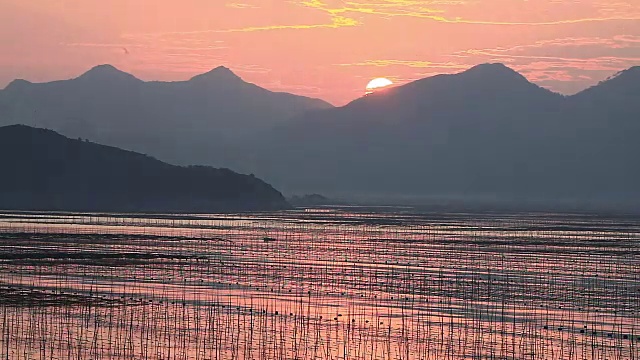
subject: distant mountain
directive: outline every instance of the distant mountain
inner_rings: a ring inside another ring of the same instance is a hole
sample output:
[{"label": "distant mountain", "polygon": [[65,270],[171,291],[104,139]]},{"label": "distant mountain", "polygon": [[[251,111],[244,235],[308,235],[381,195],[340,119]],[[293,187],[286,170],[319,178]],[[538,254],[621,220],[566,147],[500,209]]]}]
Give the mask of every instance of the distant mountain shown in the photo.
[{"label": "distant mountain", "polygon": [[[618,73],[597,85],[568,98],[566,102],[567,108],[565,113],[571,122],[571,131],[567,142],[573,145],[572,153],[575,160],[567,168],[582,180],[575,185],[581,187],[590,187],[591,193],[606,189],[624,198],[640,192],[640,168],[636,165],[640,152],[640,71],[640,67],[634,67]],[[632,196],[629,200],[636,201]]]},{"label": "distant mountain", "polygon": [[115,146],[150,154],[170,162],[184,164],[198,163],[221,164],[228,162],[225,156],[234,156],[226,150],[240,141],[258,136],[266,129],[308,111],[333,107],[324,101],[285,93],[272,92],[244,81],[227,68],[219,67],[205,74],[196,76],[188,81],[170,82],[144,82],[110,65],[100,65],[75,79],[36,84],[17,79],[0,92],[0,125],[23,124],[55,130],[73,138],[80,137]]},{"label": "distant mountain", "polygon": [[0,209],[39,210],[153,212],[212,212],[285,209],[289,206],[281,194],[266,183],[250,175],[240,175],[229,170],[198,166],[184,167],[173,166],[141,154],[79,140],[72,140],[52,131],[19,125],[0,127],[0,160],[3,170],[0,180]]},{"label": "distant mountain", "polygon": [[640,95],[640,83],[636,80],[640,79],[640,66],[636,66],[620,72],[614,75],[597,85],[583,91],[572,97],[576,101],[588,101],[592,100],[602,102],[597,105],[603,105],[607,102],[622,102],[631,99],[637,99]]},{"label": "distant mountain", "polygon": [[27,123],[60,130],[65,135],[86,138],[147,153],[164,160],[177,163],[199,163],[227,167],[246,173],[253,173],[289,194],[321,193],[333,198],[402,198],[479,199],[540,202],[579,201],[618,203],[637,203],[640,199],[640,167],[635,165],[640,152],[640,66],[625,70],[593,87],[573,96],[563,96],[537,86],[515,71],[502,64],[482,64],[457,74],[434,76],[374,93],[337,109],[317,100],[270,92],[243,81],[226,68],[219,68],[182,83],[143,82],[110,66],[100,66],[74,80],[42,84],[15,81],[0,93],[0,115],[10,122]]},{"label": "distant mountain", "polygon": [[568,98],[568,102],[574,111],[582,111],[581,115],[590,118],[596,113],[598,118],[606,117],[607,121],[603,123],[615,127],[622,126],[621,122],[630,122],[638,125],[640,123],[637,119],[640,112],[640,73],[640,66],[636,66],[618,73],[606,80],[594,86]]},{"label": "distant mountain", "polygon": [[434,76],[366,96],[343,107],[304,114],[273,131],[254,153],[251,170],[288,192],[320,192],[343,197],[353,195],[392,195],[459,198],[556,200],[563,199],[598,201],[634,201],[640,198],[640,170],[635,164],[640,153],[640,100],[640,75],[637,68],[633,68],[575,96],[566,97],[549,91],[529,82],[526,78],[502,64],[483,64],[458,74]]}]

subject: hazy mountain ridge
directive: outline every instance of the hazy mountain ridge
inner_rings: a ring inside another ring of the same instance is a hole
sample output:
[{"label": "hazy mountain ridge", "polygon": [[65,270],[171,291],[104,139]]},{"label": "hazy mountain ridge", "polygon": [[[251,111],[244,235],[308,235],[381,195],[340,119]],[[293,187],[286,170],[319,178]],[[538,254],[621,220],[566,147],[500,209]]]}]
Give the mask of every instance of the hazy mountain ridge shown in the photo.
[{"label": "hazy mountain ridge", "polygon": [[42,83],[30,83],[26,81],[15,81],[0,92],[0,125],[23,124],[55,130],[71,137],[80,137],[107,144],[151,154],[168,161],[184,164],[210,162],[212,154],[218,154],[223,157],[225,147],[234,145],[239,138],[255,136],[264,130],[306,111],[332,107],[324,101],[291,94],[272,92],[244,81],[225,67],[220,67],[186,81],[168,82],[145,82],[110,65],[99,65],[74,79]]},{"label": "hazy mountain ridge", "polygon": [[227,169],[218,169],[201,166],[181,167],[170,165],[142,154],[80,140],[72,140],[50,130],[33,128],[21,125],[0,127],[0,158],[5,176],[0,177],[0,209],[87,211],[206,212],[285,209],[289,206],[283,196],[269,185],[253,176],[237,174]]},{"label": "hazy mountain ridge", "polygon": [[[623,200],[640,199],[640,170],[634,166],[640,147],[636,140],[640,134],[640,67],[631,68],[573,96],[563,96],[533,84],[520,74],[501,64],[482,64],[458,74],[440,75],[419,80],[360,98],[343,107],[305,111],[294,117],[272,121],[250,134],[245,129],[256,130],[250,121],[218,127],[214,138],[201,130],[206,119],[198,111],[212,93],[224,103],[236,101],[239,106],[227,110],[213,106],[207,109],[221,119],[259,117],[250,105],[256,103],[255,85],[244,83],[226,68],[219,68],[185,82],[171,83],[146,83],[125,76],[131,96],[107,107],[103,122],[116,129],[129,128],[117,122],[124,117],[114,105],[138,107],[143,119],[138,130],[100,134],[107,144],[151,144],[142,151],[176,163],[199,162],[254,173],[290,193],[322,193],[343,198],[358,194],[396,194],[401,195],[505,198]],[[186,106],[155,109],[144,102],[146,98],[166,98],[169,92],[185,95],[172,101]],[[91,135],[74,135],[82,127],[82,121],[69,121],[69,130],[63,133],[97,140]],[[168,112],[171,117],[190,120],[165,124],[155,120],[166,118]],[[250,95],[224,99],[226,93],[237,93],[236,87]],[[48,119],[59,127],[59,116]],[[30,87],[18,82],[15,87]]]},{"label": "hazy mountain ridge", "polygon": [[[635,67],[574,96],[559,95],[529,82],[523,76],[501,64],[484,64],[458,74],[434,76],[357,99],[344,107],[303,115],[278,129],[269,137],[274,145],[264,144],[259,153],[272,155],[254,163],[262,168],[253,170],[289,192],[317,191],[329,194],[413,194],[423,196],[480,196],[487,197],[614,200],[629,200],[640,196],[640,173],[633,164],[640,151],[635,139],[640,135],[640,110],[638,106],[640,77]],[[294,174],[285,173],[281,163],[298,170]]]}]

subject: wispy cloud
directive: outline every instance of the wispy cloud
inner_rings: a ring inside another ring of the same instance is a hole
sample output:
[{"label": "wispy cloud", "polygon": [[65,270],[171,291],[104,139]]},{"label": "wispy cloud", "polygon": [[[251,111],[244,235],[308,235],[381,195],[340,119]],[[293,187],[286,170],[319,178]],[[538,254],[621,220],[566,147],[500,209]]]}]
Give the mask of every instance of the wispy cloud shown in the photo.
[{"label": "wispy cloud", "polygon": [[[502,62],[522,73],[530,80],[556,91],[567,93],[576,92],[605,78],[613,73],[635,65],[640,65],[640,36],[630,35],[617,35],[610,37],[568,37],[544,40],[507,47],[496,47],[458,51],[441,57],[453,59],[449,61],[432,61],[408,59],[375,59],[335,64],[344,67],[363,67],[396,69],[386,71],[392,73],[397,72],[404,73],[407,81],[439,74],[458,72],[480,63],[493,62]],[[404,67],[427,71],[414,71],[411,75],[400,69]]]},{"label": "wispy cloud", "polygon": [[259,65],[251,64],[235,64],[232,66],[232,70],[237,72],[250,73],[265,74],[269,73],[273,70],[272,69],[266,68]]},{"label": "wispy cloud", "polygon": [[[523,44],[510,47],[502,47],[479,49],[471,49],[454,53],[452,57],[463,58],[472,61],[499,61],[521,65],[537,63],[546,64],[546,68],[557,67],[570,67],[584,70],[597,71],[614,70],[640,64],[640,37],[629,35],[620,35],[609,38],[594,37],[562,38],[538,41],[530,44]],[[593,55],[595,54],[607,54],[605,55]]]},{"label": "wispy cloud", "polygon": [[529,51],[533,49],[546,49],[554,47],[573,48],[591,46],[597,46],[614,49],[640,47],[640,36],[628,35],[617,35],[609,38],[599,37],[570,37],[542,40],[527,44],[522,44],[509,47],[498,47],[475,50],[469,50],[458,52],[457,55],[462,55],[477,51],[497,53],[504,53],[509,54]]},{"label": "wispy cloud", "polygon": [[463,69],[468,66],[452,62],[434,62],[428,61],[406,60],[397,60],[383,59],[381,60],[367,60],[359,62],[349,63],[335,64],[341,66],[369,66],[376,67],[399,66],[403,66],[415,68],[440,68],[459,69]]},{"label": "wispy cloud", "polygon": [[610,37],[571,37],[543,40],[527,44],[523,44],[510,47],[502,47],[479,49],[471,49],[455,53],[450,56],[467,63],[492,62],[496,61],[505,63],[524,74],[530,80],[555,90],[566,93],[573,93],[604,79],[612,73],[640,64],[640,37],[633,35],[618,35]]},{"label": "wispy cloud", "polygon": [[276,91],[283,91],[297,93],[303,93],[308,95],[312,95],[321,93],[321,89],[318,87],[299,84],[292,84],[284,83],[280,80],[276,80],[271,82],[263,84],[266,88]]},{"label": "wispy cloud", "polygon": [[260,7],[254,4],[238,3],[228,3],[227,2],[226,7],[240,9],[259,9]]},{"label": "wispy cloud", "polygon": [[349,26],[353,26],[357,25],[357,22],[351,22],[350,19],[341,17],[336,19],[330,24],[318,24],[302,25],[304,24],[296,25],[274,25],[262,26],[248,27],[228,29],[223,30],[207,31],[205,32],[222,33],[246,32],[267,31],[273,30],[296,29],[307,29],[330,28],[337,28]]},{"label": "wispy cloud", "polygon": [[[630,11],[610,11],[601,16],[591,16],[560,19],[545,21],[516,21],[484,20],[479,18],[458,16],[452,11],[451,6],[467,5],[468,1],[425,1],[397,0],[335,1],[336,5],[331,6],[319,0],[300,1],[302,5],[325,12],[332,17],[340,15],[353,21],[357,21],[353,16],[360,14],[376,15],[387,18],[400,17],[407,17],[430,20],[445,23],[471,24],[482,25],[525,26],[535,26],[573,24],[592,22],[640,20],[640,10]],[[619,9],[619,7],[609,5],[613,9]],[[477,0],[473,3],[482,3]]]},{"label": "wispy cloud", "polygon": [[[242,33],[283,30],[335,29],[359,26],[365,26],[363,16],[391,19],[404,17],[451,24],[491,25],[498,26],[543,26],[566,25],[594,22],[631,21],[640,20],[640,7],[625,2],[617,3],[603,3],[596,6],[589,16],[581,15],[566,15],[565,17],[546,20],[526,20],[518,21],[507,19],[486,19],[482,17],[486,12],[476,12],[477,14],[460,13],[457,9],[463,9],[471,4],[480,9],[484,1],[478,0],[471,1],[453,0],[427,1],[401,0],[296,0],[288,0],[291,6],[300,7],[325,14],[326,21],[314,23],[300,22],[293,21],[289,23],[221,28],[215,28],[203,30],[129,34],[126,36],[147,36],[160,37],[165,36],[225,33]],[[245,3],[227,3],[226,7],[237,9],[251,9],[262,8],[255,4]],[[546,3],[553,4],[553,0]]]}]

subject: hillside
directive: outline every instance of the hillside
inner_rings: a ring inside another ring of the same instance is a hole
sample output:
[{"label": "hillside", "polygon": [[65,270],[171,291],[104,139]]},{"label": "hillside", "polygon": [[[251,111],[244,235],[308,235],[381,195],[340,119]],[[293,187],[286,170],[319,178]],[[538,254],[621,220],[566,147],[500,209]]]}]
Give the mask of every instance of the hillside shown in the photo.
[{"label": "hillside", "polygon": [[283,209],[289,207],[283,196],[269,185],[253,176],[237,174],[227,169],[218,169],[200,166],[180,167],[171,165],[141,154],[79,140],[72,140],[52,131],[18,125],[0,127],[0,163],[3,169],[3,175],[0,179],[0,208],[18,210],[114,211],[127,212],[217,212]]}]

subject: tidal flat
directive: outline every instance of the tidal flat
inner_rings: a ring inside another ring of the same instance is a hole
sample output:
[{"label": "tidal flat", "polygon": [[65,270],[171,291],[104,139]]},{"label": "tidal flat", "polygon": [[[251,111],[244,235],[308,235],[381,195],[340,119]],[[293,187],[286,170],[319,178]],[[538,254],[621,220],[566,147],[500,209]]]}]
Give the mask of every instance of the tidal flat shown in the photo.
[{"label": "tidal flat", "polygon": [[439,359],[640,359],[640,217],[584,214],[532,213],[427,213],[406,209],[326,208],[251,214],[157,215],[2,212],[0,223],[0,359],[174,359]]}]

